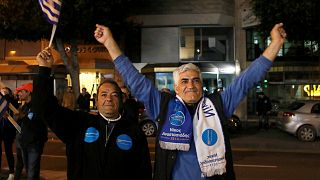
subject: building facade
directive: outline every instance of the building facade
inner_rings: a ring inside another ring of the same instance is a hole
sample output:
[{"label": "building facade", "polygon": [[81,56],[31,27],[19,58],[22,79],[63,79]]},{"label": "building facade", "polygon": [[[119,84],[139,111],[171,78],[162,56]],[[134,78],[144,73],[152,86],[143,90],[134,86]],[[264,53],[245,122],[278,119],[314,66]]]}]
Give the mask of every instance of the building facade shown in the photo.
[{"label": "building facade", "polygon": [[[173,82],[172,73],[175,68],[182,64],[191,62],[199,66],[203,73],[204,91],[210,93],[218,89],[223,89],[263,51],[270,41],[259,36],[255,29],[259,22],[250,9],[250,0],[207,0],[195,1],[187,0],[183,1],[175,0],[157,0],[147,2],[143,6],[135,7],[134,15],[130,19],[141,25],[141,30],[139,35],[126,38],[136,38],[136,44],[130,44],[130,48],[124,46],[124,51],[134,63],[139,70],[152,80],[158,89],[167,88],[173,90]],[[240,104],[235,113],[242,119],[247,119],[247,115],[255,113],[256,92],[263,91],[273,100],[281,104],[287,104],[298,99],[318,99],[320,95],[319,69],[320,59],[316,57],[289,55],[293,46],[286,42],[273,66],[265,78],[250,91],[247,96]],[[31,42],[8,42],[0,39],[0,75],[1,81],[13,88],[31,80],[32,76],[35,72],[35,56],[39,51],[47,46],[47,41]],[[102,77],[111,77],[118,78],[112,64],[109,60],[109,55],[102,46],[78,46],[78,54],[80,69],[80,88],[86,87],[90,93],[94,93],[99,82]],[[56,71],[61,74],[57,78],[57,86],[61,85],[61,88],[71,84],[59,55],[55,54],[57,60]],[[307,43],[305,45],[315,49],[319,47]],[[125,51],[131,48],[131,52]]]}]

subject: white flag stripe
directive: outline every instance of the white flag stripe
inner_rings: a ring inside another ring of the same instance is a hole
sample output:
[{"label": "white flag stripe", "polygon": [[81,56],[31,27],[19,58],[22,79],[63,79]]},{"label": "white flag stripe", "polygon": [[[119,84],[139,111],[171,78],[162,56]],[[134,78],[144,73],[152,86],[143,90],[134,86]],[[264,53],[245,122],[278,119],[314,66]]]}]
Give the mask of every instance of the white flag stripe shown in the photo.
[{"label": "white flag stripe", "polygon": [[58,18],[51,15],[51,13],[46,9],[42,6],[41,7],[43,12],[45,13],[49,20],[57,23],[58,22]]},{"label": "white flag stripe", "polygon": [[60,11],[56,9],[54,9],[56,8],[47,2],[45,1],[44,0],[43,4],[46,9],[50,9],[51,12],[57,16],[61,15],[60,14]]},{"label": "white flag stripe", "polygon": [[61,0],[38,0],[38,1],[45,16],[47,20],[50,24],[57,24],[59,19],[60,11],[61,6],[62,2]]}]

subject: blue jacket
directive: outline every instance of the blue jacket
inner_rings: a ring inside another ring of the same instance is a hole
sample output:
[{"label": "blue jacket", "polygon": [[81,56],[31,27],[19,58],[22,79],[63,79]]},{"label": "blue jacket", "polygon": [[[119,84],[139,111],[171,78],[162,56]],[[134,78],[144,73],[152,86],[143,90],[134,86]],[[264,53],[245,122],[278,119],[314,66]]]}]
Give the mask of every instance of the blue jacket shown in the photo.
[{"label": "blue jacket", "polygon": [[[128,58],[121,54],[114,62],[116,68],[121,75],[125,83],[131,90],[131,92],[138,100],[143,102],[151,118],[155,120],[160,114],[161,92],[154,87],[151,81],[137,71]],[[230,117],[240,102],[254,85],[256,83],[262,79],[273,63],[261,55],[244,71],[236,78],[233,81],[221,94],[222,102],[226,118]],[[172,175],[172,179],[191,179],[193,180],[202,179],[199,165],[197,163],[197,159],[196,152],[192,146],[188,152],[178,152]],[[194,147],[194,142],[192,142],[192,143]]]}]

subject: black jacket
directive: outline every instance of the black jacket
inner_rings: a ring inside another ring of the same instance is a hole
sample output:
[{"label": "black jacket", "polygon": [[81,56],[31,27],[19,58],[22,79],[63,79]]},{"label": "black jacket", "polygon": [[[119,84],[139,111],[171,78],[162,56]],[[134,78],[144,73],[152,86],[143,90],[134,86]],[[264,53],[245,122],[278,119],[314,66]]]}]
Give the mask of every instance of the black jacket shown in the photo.
[{"label": "black jacket", "polygon": [[66,145],[66,150],[68,165],[67,175],[70,180],[116,180],[132,179],[147,180],[152,178],[151,164],[147,140],[140,128],[133,124],[123,118],[114,124],[113,129],[110,127],[108,130],[111,134],[107,141],[106,129],[108,124],[100,115],[94,115],[83,112],[72,111],[59,105],[56,99],[53,95],[53,80],[49,77],[50,69],[46,68],[40,67],[40,72],[34,81],[34,99],[36,103],[36,113],[44,117],[49,126],[52,130]]},{"label": "black jacket", "polygon": [[[226,127],[227,120],[224,114],[223,109],[222,100],[221,102],[220,94],[216,93],[214,94],[210,94],[208,97],[213,103],[216,109],[220,119],[222,126],[225,143],[226,151],[226,155],[225,153],[227,163],[226,167],[227,171],[224,175],[217,175],[206,179],[219,180],[231,180],[235,179],[235,176],[233,166],[232,154],[230,141]],[[154,171],[154,180],[171,180],[172,175],[172,171],[175,164],[177,151],[175,150],[167,150],[160,148],[159,141],[156,141],[156,158]],[[159,126],[158,137],[161,130],[162,126],[166,117],[167,110],[168,104],[170,100],[173,96],[167,93],[161,93],[161,103],[159,121]]]},{"label": "black jacket", "polygon": [[[9,142],[13,142],[16,136],[16,130],[15,128],[8,119],[4,117],[0,117],[0,135],[2,140],[4,139]],[[13,97],[7,94],[3,96],[5,99],[15,107],[17,108],[18,106],[17,100],[16,102]],[[8,112],[12,118],[14,115],[14,113],[9,109],[8,108]]]},{"label": "black jacket", "polygon": [[31,103],[26,103],[20,107],[19,108],[19,117],[17,121],[17,122],[21,127],[21,133],[17,133],[16,138],[19,143],[22,147],[26,147],[35,144],[41,145],[42,146],[47,140],[47,127],[45,123],[41,120],[39,116],[35,115],[35,114],[31,107],[33,102],[29,102]]},{"label": "black jacket", "polygon": [[257,109],[258,115],[266,115],[268,111],[271,111],[272,109],[272,107],[270,99],[266,96],[265,95],[262,97],[258,97],[257,104]]}]

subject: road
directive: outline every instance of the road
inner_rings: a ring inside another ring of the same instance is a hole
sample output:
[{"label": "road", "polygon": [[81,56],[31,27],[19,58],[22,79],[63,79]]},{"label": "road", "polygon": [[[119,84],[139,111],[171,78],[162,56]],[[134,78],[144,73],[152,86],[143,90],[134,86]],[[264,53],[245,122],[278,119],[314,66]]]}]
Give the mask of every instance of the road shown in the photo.
[{"label": "road", "polygon": [[299,180],[303,179],[310,180],[320,180],[320,159],[319,154],[301,153],[285,153],[269,152],[239,151],[237,152],[233,152],[235,172],[238,180]]},{"label": "road", "polygon": [[[255,179],[264,180],[277,180],[288,179],[292,180],[299,179],[306,179],[310,180],[315,179],[320,179],[320,157],[318,153],[288,152],[266,151],[259,149],[255,150],[244,148],[234,148],[233,155],[236,175],[238,180],[257,180]],[[66,168],[65,145],[59,140],[50,138],[45,147],[41,163],[41,178],[47,180],[66,180]],[[270,141],[272,145],[281,146],[281,142],[274,141],[279,139],[283,136],[284,141],[290,143],[289,145],[296,147],[302,146],[307,147],[311,145],[316,147],[313,149],[318,149],[319,141],[311,143],[302,143],[287,134],[279,132],[274,130],[267,133],[260,133],[254,134],[248,138],[247,138],[242,135],[238,137],[234,137],[232,141],[234,144],[242,142],[247,146],[248,140],[253,141],[255,136],[260,141]],[[154,138],[148,138],[152,159],[154,159]],[[4,154],[2,156],[2,165],[4,174],[6,174],[7,168],[6,160]],[[269,144],[264,144],[265,150]],[[254,144],[258,144],[255,141]]]}]

